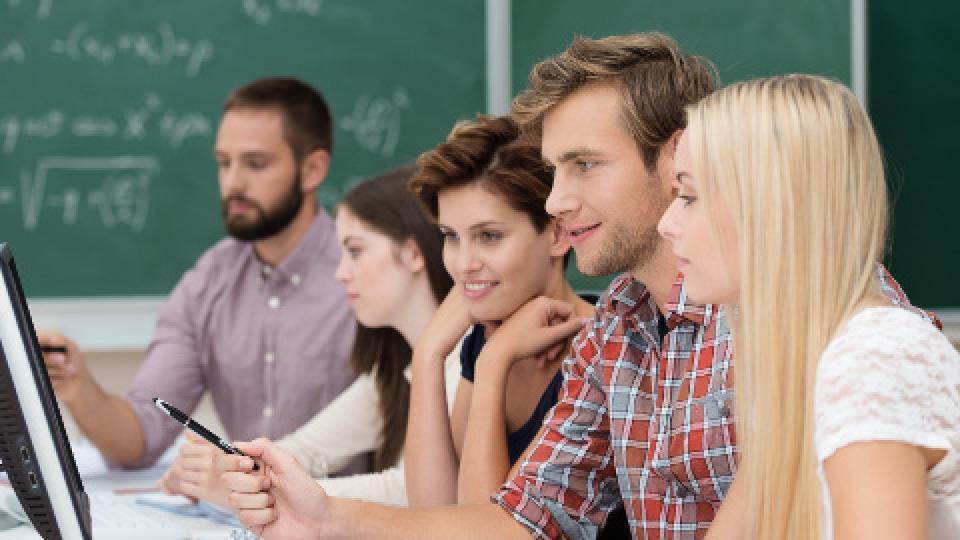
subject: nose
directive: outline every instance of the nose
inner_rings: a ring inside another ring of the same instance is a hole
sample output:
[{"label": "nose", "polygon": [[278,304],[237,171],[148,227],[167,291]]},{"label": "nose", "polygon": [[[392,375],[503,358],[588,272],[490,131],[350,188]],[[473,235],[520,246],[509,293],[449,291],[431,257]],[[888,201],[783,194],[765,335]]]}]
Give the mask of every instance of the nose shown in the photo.
[{"label": "nose", "polygon": [[479,270],[482,266],[482,264],[476,255],[475,250],[468,245],[461,245],[456,249],[455,258],[456,270],[460,276],[465,277]]},{"label": "nose", "polygon": [[220,167],[219,171],[221,187],[223,195],[227,195],[241,193],[243,189],[243,178],[237,166],[233,164],[229,164]]},{"label": "nose", "polygon": [[545,202],[545,208],[547,212],[555,217],[562,219],[567,215],[576,213],[580,207],[579,199],[573,189],[572,182],[566,178],[564,174],[558,170],[554,175],[553,182],[550,193]]},{"label": "nose", "polygon": [[339,283],[347,284],[352,278],[352,273],[350,269],[350,264],[346,254],[342,254],[335,272],[335,278]]},{"label": "nose", "polygon": [[682,200],[676,197],[670,204],[658,223],[657,230],[661,236],[673,242],[679,238],[680,232],[679,218],[678,214]]}]

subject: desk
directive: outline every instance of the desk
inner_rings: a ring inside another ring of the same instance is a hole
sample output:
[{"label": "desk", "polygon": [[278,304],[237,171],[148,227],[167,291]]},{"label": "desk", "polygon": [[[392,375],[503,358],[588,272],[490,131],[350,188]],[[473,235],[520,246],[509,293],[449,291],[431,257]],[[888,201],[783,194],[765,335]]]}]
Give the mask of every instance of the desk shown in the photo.
[{"label": "desk", "polygon": [[[146,469],[133,471],[108,469],[98,451],[88,443],[81,441],[73,444],[74,455],[83,481],[85,492],[92,493],[99,491],[138,490],[153,487],[176,455],[179,445],[175,445],[162,456],[156,466]],[[234,528],[206,518],[184,516],[143,505],[136,505],[146,514],[159,520],[177,524],[188,530],[193,540],[227,539]],[[35,540],[40,537],[32,527],[25,525],[0,532],[0,540]],[[136,493],[120,495],[132,500],[136,498]]]}]

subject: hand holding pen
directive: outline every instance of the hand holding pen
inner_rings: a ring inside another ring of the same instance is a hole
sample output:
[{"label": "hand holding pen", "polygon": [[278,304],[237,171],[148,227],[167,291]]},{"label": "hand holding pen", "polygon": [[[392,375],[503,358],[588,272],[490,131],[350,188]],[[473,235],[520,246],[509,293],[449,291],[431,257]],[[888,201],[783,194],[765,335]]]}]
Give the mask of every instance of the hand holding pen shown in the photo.
[{"label": "hand holding pen", "polygon": [[[159,398],[154,398],[153,401],[155,405],[176,421],[226,453],[247,456],[231,444],[191,418],[183,412]],[[258,465],[254,462],[254,470],[258,470]]]}]

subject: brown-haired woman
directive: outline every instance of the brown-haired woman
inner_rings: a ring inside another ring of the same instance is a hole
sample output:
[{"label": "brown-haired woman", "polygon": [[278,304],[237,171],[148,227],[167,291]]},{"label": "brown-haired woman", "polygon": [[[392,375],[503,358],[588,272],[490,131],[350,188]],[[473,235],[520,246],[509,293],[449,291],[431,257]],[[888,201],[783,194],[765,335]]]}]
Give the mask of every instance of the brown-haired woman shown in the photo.
[{"label": "brown-haired woman", "polygon": [[[520,137],[518,127],[508,118],[479,116],[475,122],[457,125],[446,141],[420,157],[411,186],[437,221],[444,238],[443,259],[455,285],[414,346],[410,418],[405,446],[408,499],[412,507],[488,501],[539,431],[545,416],[558,399],[561,378],[558,361],[563,351],[539,358],[520,358],[483,348],[486,339],[505,320],[531,300],[545,296],[568,304],[567,321],[556,329],[571,335],[579,328],[578,318],[592,313],[592,306],[577,296],[565,278],[565,260],[570,247],[567,235],[544,209],[553,176],[540,157],[539,146]],[[461,347],[461,374],[452,413],[448,418],[444,384],[444,360],[468,330]]]},{"label": "brown-haired woman", "polygon": [[[331,494],[403,506],[406,502],[402,456],[408,413],[411,348],[451,287],[451,280],[444,269],[441,254],[441,235],[423,212],[419,202],[406,188],[415,167],[406,166],[367,180],[350,190],[336,208],[336,230],[342,253],[336,276],[344,286],[358,323],[351,363],[359,378],[315,418],[276,444],[291,454]],[[221,482],[215,460],[221,452],[198,438],[187,443],[161,483],[166,489],[227,506],[229,492]],[[376,473],[340,478],[325,478],[346,466],[354,456],[374,452]],[[451,378],[459,372],[458,357],[450,355]],[[323,324],[323,321],[305,321],[301,324]]]}]

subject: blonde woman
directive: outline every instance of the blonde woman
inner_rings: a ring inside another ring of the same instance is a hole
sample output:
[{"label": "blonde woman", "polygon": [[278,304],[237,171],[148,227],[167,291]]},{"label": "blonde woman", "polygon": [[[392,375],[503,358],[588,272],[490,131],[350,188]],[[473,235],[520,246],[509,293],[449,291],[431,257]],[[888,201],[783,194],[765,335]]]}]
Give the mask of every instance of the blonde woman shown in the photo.
[{"label": "blonde woman", "polygon": [[960,538],[960,355],[923,313],[888,301],[876,272],[885,246],[888,206],[881,154],[870,122],[852,94],[841,85],[817,77],[797,75],[733,84],[689,108],[689,127],[680,140],[676,160],[676,198],[660,222],[661,233],[672,241],[691,300],[726,304],[733,321],[737,424],[741,455],[739,473],[710,532],[710,538],[793,539],[832,538]]}]

